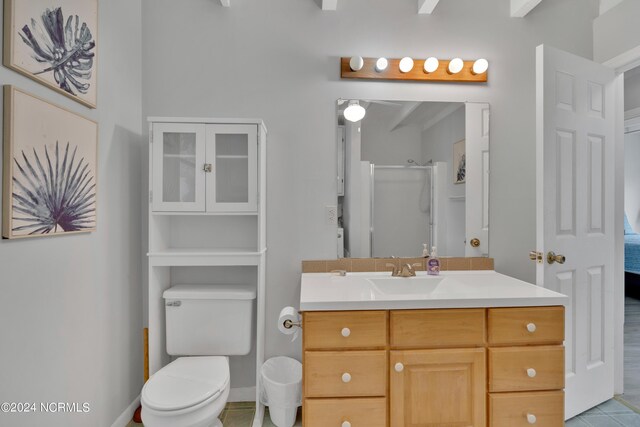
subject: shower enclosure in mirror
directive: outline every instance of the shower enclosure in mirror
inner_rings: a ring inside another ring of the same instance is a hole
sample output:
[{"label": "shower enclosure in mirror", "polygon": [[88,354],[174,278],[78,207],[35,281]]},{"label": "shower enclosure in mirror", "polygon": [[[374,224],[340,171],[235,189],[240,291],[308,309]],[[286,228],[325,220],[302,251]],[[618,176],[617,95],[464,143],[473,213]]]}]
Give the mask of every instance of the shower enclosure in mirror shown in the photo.
[{"label": "shower enclosure in mirror", "polygon": [[434,245],[440,256],[488,256],[489,212],[489,104],[476,103],[358,100],[358,105],[365,109],[365,117],[355,122],[345,119],[344,109],[353,104],[353,100],[338,100],[338,147],[338,257],[421,257],[425,244],[429,252]]}]

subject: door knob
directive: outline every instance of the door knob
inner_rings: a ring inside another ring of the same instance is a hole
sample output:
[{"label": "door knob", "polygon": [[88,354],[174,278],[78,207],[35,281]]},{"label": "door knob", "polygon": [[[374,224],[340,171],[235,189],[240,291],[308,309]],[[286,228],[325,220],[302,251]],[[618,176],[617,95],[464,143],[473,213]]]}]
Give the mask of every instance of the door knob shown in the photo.
[{"label": "door knob", "polygon": [[556,262],[560,264],[564,264],[567,258],[563,255],[556,255],[554,252],[550,251],[547,255],[547,261],[550,265]]},{"label": "door knob", "polygon": [[212,171],[212,165],[213,164],[207,163],[203,165],[203,171],[207,173],[213,172]]},{"label": "door knob", "polygon": [[477,248],[479,247],[481,243],[479,239],[478,238],[474,238],[470,240],[470,244],[473,248]]}]

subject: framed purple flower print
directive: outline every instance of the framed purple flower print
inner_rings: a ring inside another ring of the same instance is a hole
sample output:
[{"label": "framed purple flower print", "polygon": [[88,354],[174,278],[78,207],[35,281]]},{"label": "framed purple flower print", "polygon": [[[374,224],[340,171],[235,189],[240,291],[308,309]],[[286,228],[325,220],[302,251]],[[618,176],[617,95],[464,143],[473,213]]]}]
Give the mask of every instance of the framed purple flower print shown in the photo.
[{"label": "framed purple flower print", "polygon": [[97,184],[97,150],[98,126],[96,122],[22,91],[12,86],[4,86],[4,119],[3,186],[2,232],[3,238],[12,239],[89,232],[96,230]]},{"label": "framed purple flower print", "polygon": [[4,0],[4,65],[33,79],[91,108],[97,107],[97,42],[98,0]]}]

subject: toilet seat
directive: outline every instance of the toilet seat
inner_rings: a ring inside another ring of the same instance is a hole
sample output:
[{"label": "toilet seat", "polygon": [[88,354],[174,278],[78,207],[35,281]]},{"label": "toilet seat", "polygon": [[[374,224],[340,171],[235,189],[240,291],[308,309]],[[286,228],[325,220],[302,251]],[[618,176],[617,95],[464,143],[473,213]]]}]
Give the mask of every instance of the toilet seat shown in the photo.
[{"label": "toilet seat", "polygon": [[215,401],[229,386],[229,366],[227,357],[219,356],[209,356],[205,357],[180,357],[154,374],[145,385],[142,391],[141,400],[143,406],[154,411],[163,412],[188,412],[190,408],[197,409],[202,403]]}]

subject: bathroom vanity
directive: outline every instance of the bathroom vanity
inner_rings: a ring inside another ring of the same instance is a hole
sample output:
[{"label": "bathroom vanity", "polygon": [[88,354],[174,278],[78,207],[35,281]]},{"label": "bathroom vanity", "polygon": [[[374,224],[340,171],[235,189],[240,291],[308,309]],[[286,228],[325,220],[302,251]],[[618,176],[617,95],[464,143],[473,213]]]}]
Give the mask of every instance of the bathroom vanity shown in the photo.
[{"label": "bathroom vanity", "polygon": [[303,427],[380,427],[433,426],[514,427],[535,425],[549,427],[564,426],[564,307],[569,299],[563,295],[490,271],[448,271],[432,278],[423,272],[412,278],[392,278],[389,273],[348,273],[344,276],[327,273],[306,273],[302,275],[301,304],[303,323]]}]

